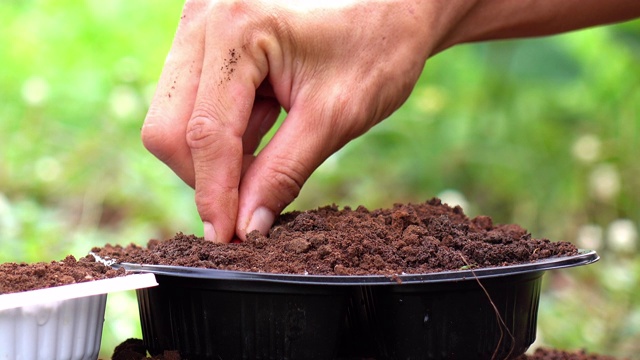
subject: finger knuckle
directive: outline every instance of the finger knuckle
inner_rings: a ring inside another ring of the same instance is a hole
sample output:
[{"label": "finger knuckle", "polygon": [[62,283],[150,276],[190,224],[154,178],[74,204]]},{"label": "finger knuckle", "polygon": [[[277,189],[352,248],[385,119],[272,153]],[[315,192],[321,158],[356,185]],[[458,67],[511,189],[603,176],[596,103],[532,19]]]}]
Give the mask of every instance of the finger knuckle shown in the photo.
[{"label": "finger knuckle", "polygon": [[283,12],[283,8],[277,8],[266,6],[256,6],[256,1],[246,0],[227,0],[218,2],[211,8],[211,12],[216,14],[217,18],[226,18],[234,20],[229,24],[225,25],[233,27],[236,32],[241,35],[243,46],[247,44],[261,46],[265,46],[265,42],[272,38],[271,33],[282,34],[289,34],[288,30],[289,26],[284,16],[278,15]]},{"label": "finger knuckle", "polygon": [[211,146],[218,136],[223,126],[217,118],[213,116],[202,114],[197,114],[192,117],[187,124],[186,135],[186,141],[188,146],[192,149],[203,149]]},{"label": "finger knuckle", "polygon": [[291,159],[281,159],[270,164],[269,175],[265,179],[271,188],[277,190],[272,192],[280,204],[287,204],[294,200],[298,195],[307,177],[304,165],[298,161]]},{"label": "finger knuckle", "polygon": [[203,14],[209,3],[209,1],[203,0],[186,0],[182,10],[181,23],[190,23],[193,19],[201,14]]},{"label": "finger knuckle", "polygon": [[320,109],[318,113],[321,118],[326,120],[327,126],[324,130],[327,134],[331,134],[333,140],[342,140],[337,146],[341,146],[344,142],[363,134],[373,125],[373,119],[376,115],[371,109],[363,104],[368,103],[363,100],[359,101],[353,94],[342,89],[334,89],[331,93],[330,100],[325,100],[324,104]]},{"label": "finger knuckle", "polygon": [[179,146],[175,139],[180,139],[175,136],[175,131],[169,124],[172,122],[168,122],[163,117],[150,110],[141,129],[141,139],[144,147],[150,152],[160,159],[163,160],[174,154]]},{"label": "finger knuckle", "polygon": [[190,119],[187,124],[186,135],[186,142],[191,149],[198,149],[207,148],[212,145],[216,138],[225,138],[223,132],[229,132],[232,124],[225,120],[223,114],[228,113],[219,101],[203,99],[198,102],[193,111]]},{"label": "finger knuckle", "polygon": [[244,14],[250,11],[254,6],[251,1],[245,0],[228,0],[217,3],[220,7],[225,9],[233,15],[237,15]]}]

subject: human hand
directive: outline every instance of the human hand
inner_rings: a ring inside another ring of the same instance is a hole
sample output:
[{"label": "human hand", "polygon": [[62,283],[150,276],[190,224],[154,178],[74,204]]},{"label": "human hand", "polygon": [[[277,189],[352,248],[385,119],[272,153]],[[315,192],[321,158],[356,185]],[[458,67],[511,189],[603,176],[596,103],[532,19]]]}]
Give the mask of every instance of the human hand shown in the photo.
[{"label": "human hand", "polygon": [[[143,144],[195,190],[196,205],[203,221],[205,239],[228,243],[235,234],[243,240],[251,229],[267,233],[277,214],[296,197],[307,178],[325,159],[352,139],[362,134],[396,110],[408,97],[428,57],[458,43],[491,39],[542,35],[631,18],[640,14],[638,0],[567,0],[559,7],[556,0],[525,2],[458,0],[333,0],[319,4],[309,1],[262,0],[244,1],[187,0],[175,38],[142,130]],[[277,119],[281,107],[288,112],[287,118],[268,144],[256,155],[260,141]]]},{"label": "human hand", "polygon": [[[223,2],[196,0],[187,2],[142,131],[143,144],[188,184],[194,187],[197,207],[203,221],[206,239],[227,242],[236,234],[243,239],[251,229],[267,232],[278,213],[296,197],[307,178],[327,157],[389,115],[405,101],[416,82],[431,48],[436,45],[435,24],[428,26],[429,1],[336,1],[327,5],[307,4],[313,2]],[[281,107],[288,112],[287,118],[271,140],[258,155],[254,154],[262,138],[277,119]]]}]

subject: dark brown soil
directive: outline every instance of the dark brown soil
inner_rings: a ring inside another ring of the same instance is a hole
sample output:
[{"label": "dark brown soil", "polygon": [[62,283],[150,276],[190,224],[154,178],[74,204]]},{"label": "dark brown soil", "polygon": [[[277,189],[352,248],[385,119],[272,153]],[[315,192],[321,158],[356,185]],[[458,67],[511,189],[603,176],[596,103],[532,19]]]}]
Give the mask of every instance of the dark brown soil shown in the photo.
[{"label": "dark brown soil", "polygon": [[0,264],[0,294],[6,294],[52,287],[115,277],[124,275],[124,270],[115,270],[111,268],[95,262],[94,256],[87,256],[77,260],[71,255],[60,261],[53,261],[49,263],[42,262],[29,264],[23,263],[8,263]]},{"label": "dark brown soil", "polygon": [[144,360],[148,359],[157,360],[181,360],[181,357],[177,351],[165,351],[163,354],[151,357],[147,357],[147,351],[142,340],[136,339],[129,339],[116,347],[111,360]]},{"label": "dark brown soil", "polygon": [[616,358],[609,356],[594,354],[592,353],[590,354],[583,350],[572,352],[565,351],[545,348],[538,348],[533,355],[523,355],[515,360],[616,360]]},{"label": "dark brown soil", "polygon": [[391,209],[368,210],[364,207],[339,209],[336,205],[309,211],[285,213],[279,217],[267,236],[252,232],[244,243],[220,244],[205,241],[193,235],[178,234],[173,238],[165,241],[151,240],[145,248],[133,244],[126,247],[108,245],[91,250],[99,256],[121,262],[170,265],[257,272],[328,275],[385,275],[436,272],[450,270],[519,264],[550,257],[576,255],[577,248],[568,242],[552,242],[547,239],[535,239],[524,229],[517,225],[494,225],[490,217],[482,216],[469,219],[460,207],[453,208],[441,203],[439,199],[432,199],[422,204],[397,204]]}]

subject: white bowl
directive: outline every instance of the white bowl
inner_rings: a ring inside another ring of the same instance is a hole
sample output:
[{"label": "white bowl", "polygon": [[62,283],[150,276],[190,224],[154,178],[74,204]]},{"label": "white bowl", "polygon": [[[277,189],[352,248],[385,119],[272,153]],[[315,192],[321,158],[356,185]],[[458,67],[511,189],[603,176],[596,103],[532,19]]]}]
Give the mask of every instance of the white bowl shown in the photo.
[{"label": "white bowl", "polygon": [[151,287],[157,285],[154,274],[136,274],[120,277],[10,294],[0,295],[0,360],[97,360],[101,340],[107,293]]}]

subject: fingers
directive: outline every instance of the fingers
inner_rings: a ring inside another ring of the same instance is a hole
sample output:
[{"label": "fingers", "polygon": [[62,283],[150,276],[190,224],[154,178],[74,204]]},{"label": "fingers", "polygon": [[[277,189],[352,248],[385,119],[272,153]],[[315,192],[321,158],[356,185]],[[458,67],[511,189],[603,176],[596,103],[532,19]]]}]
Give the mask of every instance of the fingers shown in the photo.
[{"label": "fingers", "polygon": [[[242,8],[211,9],[209,1],[187,0],[173,44],[165,63],[156,91],[142,129],[142,141],[147,149],[171,168],[179,177],[196,190],[195,199],[203,224],[206,239],[227,242],[234,236],[237,211],[238,188],[243,166],[247,167],[252,162],[253,156],[243,157],[243,153],[252,154],[259,145],[261,139],[277,119],[280,107],[273,99],[272,91],[261,89],[259,99],[254,103],[255,94],[267,72],[266,61],[255,54],[259,48],[246,49],[246,34],[237,30],[247,18]],[[207,21],[212,12],[216,14],[216,22]],[[241,24],[234,27],[229,24]]]},{"label": "fingers", "polygon": [[[294,199],[309,176],[327,157],[348,141],[364,132],[371,122],[380,119],[384,105],[369,98],[365,101],[356,94],[378,94],[377,89],[369,89],[375,78],[386,71],[368,72],[371,62],[368,55],[362,63],[366,65],[361,71],[350,71],[349,64],[354,60],[329,46],[324,48],[316,46],[294,48],[286,16],[255,16],[259,8],[247,2],[212,2],[200,0],[187,0],[183,16],[142,131],[143,144],[194,189],[196,205],[203,222],[204,234],[207,240],[229,242],[236,233],[244,239],[247,232],[256,229],[266,234],[278,213]],[[257,156],[253,155],[265,134],[278,118],[281,105],[290,110],[287,119],[270,142]],[[320,43],[314,33],[307,34],[316,45]],[[309,29],[317,29],[316,22],[312,22]],[[284,50],[297,51],[286,56]]]},{"label": "fingers", "polygon": [[254,52],[243,45],[243,35],[219,23],[214,24],[208,23],[206,38],[221,41],[217,44],[207,44],[203,62],[203,70],[191,116],[186,128],[186,141],[191,153],[195,177],[195,195],[196,205],[203,222],[205,240],[229,242],[235,233],[239,194],[238,190],[242,172],[244,148],[253,151],[259,142],[262,135],[245,135],[249,124],[259,130],[264,122],[268,123],[267,130],[277,117],[279,106],[275,106],[273,102],[259,100],[254,104],[256,90],[266,76],[267,66],[258,51]]},{"label": "fingers", "polygon": [[204,54],[205,19],[204,2],[188,1],[185,6],[171,49],[168,55],[153,98],[142,128],[141,135],[143,144],[149,151],[166,164],[184,181],[191,186],[195,187],[195,179],[190,150],[186,142],[185,134],[187,123],[192,113],[201,73]]},{"label": "fingers", "polygon": [[316,168],[331,154],[339,149],[342,145],[356,135],[348,129],[337,124],[338,119],[346,120],[350,115],[340,111],[341,107],[334,104],[324,104],[329,111],[321,111],[318,106],[319,102],[309,101],[307,105],[299,103],[291,109],[285,121],[271,140],[253,161],[242,178],[240,193],[238,218],[236,232],[241,239],[246,240],[246,234],[254,230],[266,234],[272,225],[275,218],[284,208],[296,198],[302,186]]},{"label": "fingers", "polygon": [[280,113],[281,108],[279,103],[273,99],[265,98],[257,96],[255,100],[249,121],[243,137],[243,150],[244,154],[254,154],[265,134],[269,131],[276,121]]}]

